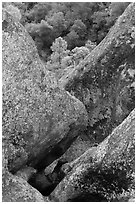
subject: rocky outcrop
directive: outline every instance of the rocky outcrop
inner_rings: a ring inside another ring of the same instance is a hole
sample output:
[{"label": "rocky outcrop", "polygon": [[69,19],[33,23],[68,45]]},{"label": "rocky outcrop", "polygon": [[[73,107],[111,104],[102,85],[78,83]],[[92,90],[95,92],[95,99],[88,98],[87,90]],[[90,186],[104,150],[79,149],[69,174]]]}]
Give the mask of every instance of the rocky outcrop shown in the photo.
[{"label": "rocky outcrop", "polygon": [[87,113],[83,104],[77,99],[65,91],[58,88],[57,81],[52,73],[44,69],[38,55],[33,41],[25,29],[18,21],[14,21],[14,19],[4,8],[3,13],[3,20],[2,25],[3,31],[2,48],[3,56],[2,54],[3,64],[3,134],[7,137],[9,142],[8,149],[9,152],[8,165],[9,170],[14,173],[26,164],[31,166],[37,169],[44,160],[44,164],[39,168],[44,168],[60,156],[65,151],[64,144],[68,147],[77,135],[79,131],[87,125]]},{"label": "rocky outcrop", "polygon": [[[3,94],[3,160],[2,179],[3,177],[3,201],[6,202],[31,202],[56,201],[60,202],[73,201],[133,201],[135,192],[134,183],[135,166],[134,163],[134,136],[135,132],[134,128],[134,111],[100,144],[91,148],[89,143],[81,141],[79,135],[93,136],[96,142],[97,137],[96,134],[98,126],[107,124],[108,118],[115,119],[117,112],[127,115],[129,110],[133,109],[133,107],[127,111],[128,102],[125,103],[122,91],[129,88],[133,83],[134,75],[134,28],[135,24],[134,19],[134,3],[131,3],[121,17],[119,18],[106,37],[82,62],[57,82],[53,73],[45,69],[38,55],[33,41],[24,28],[18,21],[18,18],[14,18],[13,13],[4,9],[2,14],[3,18],[2,26],[3,32]],[[46,174],[45,167],[49,166],[54,161],[53,169]],[[66,159],[65,164],[61,161],[62,157]],[[101,137],[98,141],[100,142],[105,138]],[[103,135],[100,131],[97,135],[101,136]],[[44,198],[41,193],[45,196],[51,195]],[[125,75],[130,76],[125,79]],[[121,99],[117,98],[121,95]],[[106,111],[103,116],[104,109]],[[107,117],[103,117],[106,113]]]},{"label": "rocky outcrop", "polygon": [[[129,59],[128,57],[134,54],[134,41],[135,37],[134,33],[135,25],[135,7],[134,3],[133,3],[128,6],[128,7],[124,13],[120,16],[115,24],[110,30],[107,36],[103,39],[99,45],[95,47],[89,55],[80,63],[75,67],[73,71],[70,72],[63,76],[60,80],[60,86],[65,88],[69,90],[70,89],[72,85],[76,84],[76,82],[85,78],[86,79],[85,83],[89,83],[88,79],[91,77],[90,74],[95,67],[100,66],[101,68],[101,64],[103,60],[105,62],[104,66],[108,67],[108,65],[113,66],[114,66],[114,69],[119,66],[116,63],[119,58],[122,57],[121,62],[126,58]],[[107,61],[104,59],[107,58]],[[112,58],[113,55],[113,60]]]},{"label": "rocky outcrop", "polygon": [[70,164],[72,169],[61,183],[57,187],[54,191],[50,196],[51,201],[65,202],[68,201],[86,201],[93,202],[108,201],[106,202],[115,201],[128,201],[134,199],[135,177],[135,136],[135,111],[132,111],[128,117],[104,140],[101,144],[96,147],[92,148],[86,152],[80,157],[71,163]]},{"label": "rocky outcrop", "polygon": [[[106,37],[101,41],[99,45],[95,47],[87,57],[83,60],[70,72],[64,75],[59,81],[60,87],[64,88],[84,103],[88,112],[89,120],[89,126],[93,127],[97,123],[103,118],[107,118],[106,126],[110,123],[109,127],[105,129],[107,129],[108,133],[100,133],[105,136],[101,139],[103,140],[111,131],[111,126],[115,127],[123,121],[127,116],[134,108],[134,87],[135,53],[135,6],[132,2],[127,8],[123,14],[119,17],[115,24],[110,30]],[[132,96],[129,94],[132,93]]]}]

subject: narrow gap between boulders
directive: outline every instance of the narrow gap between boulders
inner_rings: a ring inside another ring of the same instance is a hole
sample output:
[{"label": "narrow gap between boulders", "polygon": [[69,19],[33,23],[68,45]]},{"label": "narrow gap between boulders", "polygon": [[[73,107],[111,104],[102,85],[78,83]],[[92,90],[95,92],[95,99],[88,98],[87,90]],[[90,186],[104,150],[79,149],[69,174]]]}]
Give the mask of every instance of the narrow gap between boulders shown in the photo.
[{"label": "narrow gap between boulders", "polygon": [[68,162],[64,160],[60,160],[56,163],[58,164],[54,167],[54,169],[50,174],[46,175],[45,176],[44,170],[40,171],[39,171],[31,176],[29,180],[28,181],[29,184],[35,188],[44,196],[49,196],[51,193],[61,181],[66,175],[62,169],[61,168],[63,164],[67,163]]}]

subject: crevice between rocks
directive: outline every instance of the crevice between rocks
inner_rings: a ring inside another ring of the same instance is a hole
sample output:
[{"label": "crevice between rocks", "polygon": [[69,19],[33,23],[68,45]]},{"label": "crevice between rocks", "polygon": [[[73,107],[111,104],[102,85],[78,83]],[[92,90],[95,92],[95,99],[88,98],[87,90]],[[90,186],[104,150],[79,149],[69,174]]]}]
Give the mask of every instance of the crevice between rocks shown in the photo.
[{"label": "crevice between rocks", "polygon": [[[56,187],[66,175],[66,174],[62,169],[63,164],[67,163],[69,162],[64,159],[59,159],[68,149],[71,145],[77,138],[85,129],[86,128],[78,126],[76,127],[71,127],[70,131],[68,133],[65,138],[64,138],[49,151],[48,154],[44,151],[39,155],[39,159],[34,160],[36,161],[31,161],[29,165],[29,162],[27,165],[32,167],[36,169],[36,173],[35,173],[28,179],[28,183],[35,188],[44,196],[49,196],[50,194]],[[47,175],[45,175],[45,171],[44,173],[45,168],[55,161],[58,159],[57,163],[52,172]]]}]

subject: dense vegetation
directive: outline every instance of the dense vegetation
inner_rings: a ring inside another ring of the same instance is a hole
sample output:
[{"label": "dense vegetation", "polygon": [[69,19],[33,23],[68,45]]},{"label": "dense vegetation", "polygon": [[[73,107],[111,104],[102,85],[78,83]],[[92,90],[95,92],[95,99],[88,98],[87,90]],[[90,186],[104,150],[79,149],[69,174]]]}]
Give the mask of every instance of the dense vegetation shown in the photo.
[{"label": "dense vegetation", "polygon": [[76,47],[85,46],[86,42],[89,41],[93,42],[97,44],[105,37],[108,32],[110,28],[115,22],[117,18],[121,15],[129,3],[127,2],[116,3],[98,2],[87,2],[83,3],[75,2],[63,2],[51,3],[47,2],[43,3],[33,2],[28,2],[24,3],[14,3],[20,10],[22,15],[21,22],[26,28],[29,33],[32,37],[35,42],[39,52],[40,56],[46,59],[50,54],[52,50],[50,49],[52,44],[56,38],[61,37],[67,42],[68,48],[70,51]]}]

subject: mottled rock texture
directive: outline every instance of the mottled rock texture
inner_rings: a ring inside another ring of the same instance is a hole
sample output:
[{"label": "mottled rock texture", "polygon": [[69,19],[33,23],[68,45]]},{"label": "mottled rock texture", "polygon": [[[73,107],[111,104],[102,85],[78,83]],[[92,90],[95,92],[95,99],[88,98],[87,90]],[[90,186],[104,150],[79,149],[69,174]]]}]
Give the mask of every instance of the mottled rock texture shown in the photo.
[{"label": "mottled rock texture", "polygon": [[104,117],[108,118],[108,119],[112,126],[116,127],[115,124],[120,124],[123,120],[134,108],[134,99],[132,100],[129,96],[129,92],[134,89],[134,83],[135,57],[135,6],[132,2],[127,8],[123,14],[119,17],[115,24],[110,30],[106,37],[100,42],[100,44],[93,49],[90,54],[68,73],[63,76],[59,81],[61,87],[64,88],[84,103],[88,112],[89,120],[89,125],[92,126]]},{"label": "mottled rock texture", "polygon": [[89,202],[110,201],[127,201],[133,199],[134,195],[135,169],[135,137],[135,111],[132,111],[130,114],[103,142],[94,149],[92,148],[86,152],[80,157],[70,164],[73,169],[72,170],[57,187],[54,191],[50,196],[50,199],[53,201],[63,202],[70,201],[91,201]]},{"label": "mottled rock texture", "polygon": [[27,181],[29,180],[32,175],[36,173],[36,169],[32,168],[34,167],[28,167],[26,166],[21,169],[22,170],[17,171],[15,175],[22,178],[23,179]]},{"label": "mottled rock texture", "polygon": [[[134,149],[134,111],[100,144],[96,147],[91,148],[75,160],[63,165],[61,170],[67,175],[58,185],[49,197],[44,198],[39,192],[27,183],[30,176],[37,170],[39,175],[41,171],[44,173],[44,168],[60,157],[66,152],[65,156],[67,159],[67,150],[72,143],[74,144],[68,152],[68,158],[75,145],[79,148],[80,141],[75,138],[83,131],[89,121],[91,126],[98,120],[102,107],[109,106],[112,116],[116,116],[116,109],[118,108],[127,114],[129,110],[126,109],[118,98],[122,90],[133,83],[133,79],[126,82],[123,86],[123,79],[126,73],[130,70],[131,74],[130,78],[134,78],[134,56],[135,52],[134,33],[135,21],[134,17],[135,11],[133,2],[131,3],[123,14],[109,32],[105,39],[77,66],[57,82],[54,74],[46,70],[39,58],[33,41],[22,25],[18,21],[18,17],[14,16],[14,12],[10,12],[12,8],[7,11],[5,7],[2,15],[3,19],[2,24],[3,42],[2,40],[3,78],[3,134],[6,142],[3,143],[3,167],[2,172],[3,184],[3,201],[8,202],[26,202],[60,201],[133,201],[135,192],[134,185],[134,158],[135,154]],[[75,157],[80,155],[83,150],[74,152]],[[8,172],[16,173],[16,176]],[[86,108],[88,112],[88,118],[87,116]],[[101,72],[104,74],[102,78]],[[120,102],[115,104],[119,100]]]},{"label": "mottled rock texture", "polygon": [[[39,192],[27,183],[27,180],[30,175],[30,170],[32,173],[32,169],[28,168],[29,169],[25,168],[23,173],[19,172],[18,171],[18,176],[14,176],[13,174],[9,173],[7,165],[8,165],[7,142],[7,138],[3,137],[2,150],[2,163],[3,161],[2,168],[2,201],[5,202],[44,202],[43,196],[42,196],[40,192]],[[33,170],[34,172],[34,169]]]},{"label": "mottled rock texture", "polygon": [[44,202],[44,199],[42,195],[41,195],[39,191],[38,191],[27,183],[28,182],[21,178],[20,177],[14,176],[11,174],[7,172],[6,177],[5,183],[3,183],[2,196],[2,201],[5,202]]},{"label": "mottled rock texture", "polygon": [[[9,155],[8,165],[10,172],[15,172],[27,163],[29,166],[30,162],[33,167],[37,166],[40,157],[44,159],[48,153],[48,161],[45,161],[45,166],[59,157],[53,152],[53,158],[49,159],[49,154],[60,141],[65,138],[70,137],[70,140],[77,136],[78,132],[82,128],[87,125],[87,114],[84,105],[77,99],[68,94],[67,92],[59,89],[57,85],[57,81],[52,73],[48,71],[44,71],[44,68],[39,58],[34,42],[25,29],[18,21],[14,21],[14,19],[4,8],[3,13],[3,20],[2,25],[3,31],[2,48],[3,56],[2,54],[3,66],[3,133],[9,140],[9,149],[8,147]],[[62,149],[60,148],[58,153],[62,155]]]},{"label": "mottled rock texture", "polygon": [[62,159],[68,162],[69,163],[73,161],[80,156],[86,151],[93,146],[94,146],[94,142],[89,139],[86,135],[82,134],[83,135],[79,135],[76,139],[67,150],[60,158],[56,160],[51,164],[44,170],[45,174],[47,174],[51,173],[54,168],[56,165],[58,161],[58,160],[62,160]]}]

